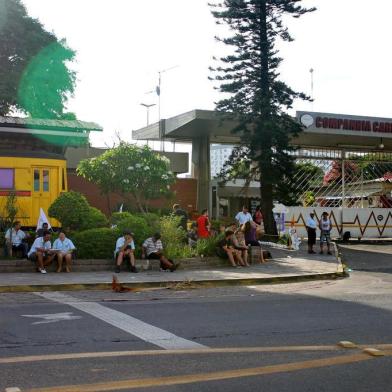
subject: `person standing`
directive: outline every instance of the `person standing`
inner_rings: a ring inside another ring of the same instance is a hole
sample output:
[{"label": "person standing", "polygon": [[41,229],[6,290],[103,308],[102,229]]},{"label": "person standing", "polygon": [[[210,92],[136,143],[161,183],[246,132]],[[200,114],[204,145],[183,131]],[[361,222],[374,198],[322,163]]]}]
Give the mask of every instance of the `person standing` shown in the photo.
[{"label": "person standing", "polygon": [[316,234],[317,224],[314,218],[315,214],[312,212],[308,218],[306,222],[306,228],[308,236],[308,252],[309,254],[313,254],[317,253],[313,250],[313,247],[316,243]]},{"label": "person standing", "polygon": [[260,226],[263,222],[263,214],[262,214],[260,206],[257,206],[255,212],[253,216],[253,220],[256,224]]},{"label": "person standing", "polygon": [[58,238],[54,241],[53,245],[53,249],[56,253],[57,259],[58,264],[57,273],[61,272],[62,270],[63,259],[65,259],[66,265],[66,271],[67,273],[71,272],[72,254],[76,248],[70,239],[66,237],[65,232],[60,232]]},{"label": "person standing", "polygon": [[208,238],[210,235],[210,224],[208,214],[208,210],[204,209],[199,217],[196,222],[197,224],[197,235],[199,239],[202,238]]},{"label": "person standing", "polygon": [[12,228],[8,229],[5,235],[6,245],[5,249],[9,250],[9,256],[14,251],[22,250],[22,258],[27,258],[28,244],[24,241],[28,238],[28,234],[21,230],[21,225],[19,221],[15,221]]},{"label": "person standing", "polygon": [[187,229],[188,215],[186,211],[182,209],[180,205],[178,204],[174,204],[173,207],[173,215],[181,217],[180,218],[180,223],[179,227],[182,227],[186,233],[187,231]]},{"label": "person standing", "polygon": [[323,254],[323,248],[325,242],[327,245],[327,252],[330,256],[332,254],[330,251],[330,233],[332,229],[332,224],[329,218],[328,212],[322,212],[322,217],[319,223],[319,227],[321,232],[320,235],[320,254]]},{"label": "person standing", "polygon": [[236,216],[235,215],[235,219],[238,225],[240,226],[244,224],[249,221],[253,221],[251,214],[249,212],[248,207],[244,205],[242,208],[242,211],[238,212]]}]

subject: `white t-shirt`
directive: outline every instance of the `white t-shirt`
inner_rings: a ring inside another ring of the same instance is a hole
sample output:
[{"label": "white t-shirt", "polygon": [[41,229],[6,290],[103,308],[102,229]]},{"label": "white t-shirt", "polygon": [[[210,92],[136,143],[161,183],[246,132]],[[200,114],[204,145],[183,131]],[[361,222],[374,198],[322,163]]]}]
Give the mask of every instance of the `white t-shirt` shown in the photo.
[{"label": "white t-shirt", "polygon": [[249,212],[245,213],[242,211],[240,211],[235,217],[235,218],[239,223],[240,225],[244,224],[249,221],[253,221],[251,214]]},{"label": "white t-shirt", "polygon": [[5,237],[8,241],[12,236],[12,245],[17,246],[21,244],[24,238],[25,239],[26,238],[26,234],[21,230],[20,229],[16,232],[13,228],[11,233],[11,229],[8,229],[5,235]]},{"label": "white t-shirt", "polygon": [[[117,239],[116,246],[115,253],[119,252],[120,248],[124,246],[125,242],[125,238],[124,236]],[[132,240],[129,244],[129,245],[134,251],[135,247],[134,240]]]},{"label": "white t-shirt", "polygon": [[76,249],[74,245],[70,239],[66,238],[62,242],[59,238],[55,240],[53,244],[53,249],[59,250],[63,252],[68,252],[68,251]]},{"label": "white t-shirt", "polygon": [[43,248],[46,250],[52,249],[51,242],[49,241],[44,242],[44,238],[43,237],[39,237],[37,238],[36,238],[29,252],[28,253],[28,257],[29,257],[34,253],[36,253],[37,248]]}]

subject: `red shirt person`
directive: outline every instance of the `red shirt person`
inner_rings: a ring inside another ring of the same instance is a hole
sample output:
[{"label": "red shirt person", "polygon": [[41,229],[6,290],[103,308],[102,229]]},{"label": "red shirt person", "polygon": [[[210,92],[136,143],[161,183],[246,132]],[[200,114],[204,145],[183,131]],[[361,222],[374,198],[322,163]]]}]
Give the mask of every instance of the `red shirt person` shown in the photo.
[{"label": "red shirt person", "polygon": [[204,209],[199,217],[196,222],[197,222],[197,230],[198,238],[208,238],[210,235],[210,224],[208,216],[208,210]]}]

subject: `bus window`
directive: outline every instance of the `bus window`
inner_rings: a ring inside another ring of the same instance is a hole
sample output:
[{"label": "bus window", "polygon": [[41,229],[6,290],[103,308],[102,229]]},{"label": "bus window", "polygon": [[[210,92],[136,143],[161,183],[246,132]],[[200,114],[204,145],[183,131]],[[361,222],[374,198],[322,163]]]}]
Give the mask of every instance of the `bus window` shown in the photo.
[{"label": "bus window", "polygon": [[35,192],[39,192],[40,190],[40,170],[38,169],[34,169],[34,190]]},{"label": "bus window", "polygon": [[2,168],[0,170],[0,189],[14,189],[14,169]]},{"label": "bus window", "polygon": [[49,170],[43,170],[43,191],[45,192],[49,192]]}]

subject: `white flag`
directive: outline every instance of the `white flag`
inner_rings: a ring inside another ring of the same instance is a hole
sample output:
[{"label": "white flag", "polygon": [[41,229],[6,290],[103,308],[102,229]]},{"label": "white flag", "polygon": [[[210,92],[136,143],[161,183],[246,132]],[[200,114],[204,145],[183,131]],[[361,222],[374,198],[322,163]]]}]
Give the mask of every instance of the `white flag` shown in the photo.
[{"label": "white flag", "polygon": [[51,226],[48,219],[47,218],[45,213],[42,208],[40,208],[40,212],[37,224],[36,232],[40,229],[42,228],[43,223],[47,223],[48,225],[48,229],[51,229]]}]

